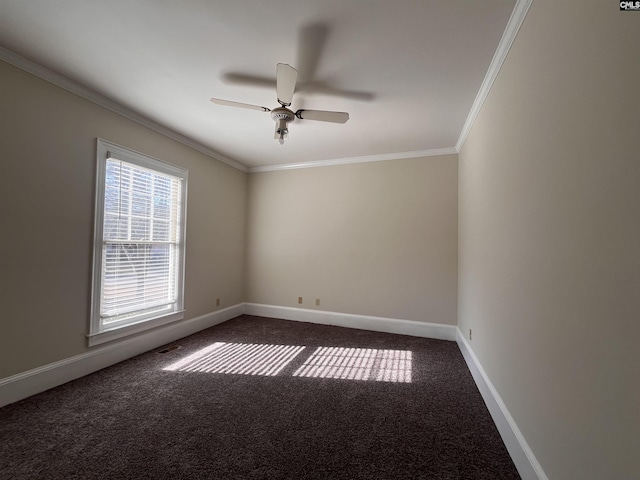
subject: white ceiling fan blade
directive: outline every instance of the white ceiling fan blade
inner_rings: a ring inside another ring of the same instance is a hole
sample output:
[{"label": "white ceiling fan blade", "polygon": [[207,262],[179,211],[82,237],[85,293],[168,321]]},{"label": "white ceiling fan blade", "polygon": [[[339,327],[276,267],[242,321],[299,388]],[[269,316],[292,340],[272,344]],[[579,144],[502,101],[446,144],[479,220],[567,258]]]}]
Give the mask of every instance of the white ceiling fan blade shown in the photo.
[{"label": "white ceiling fan blade", "polygon": [[211,98],[210,101],[216,104],[226,106],[236,107],[269,112],[270,110],[269,108],[265,107],[248,104],[237,102],[220,99],[215,98]]},{"label": "white ceiling fan blade", "polygon": [[320,121],[345,124],[349,118],[349,114],[345,112],[320,111],[316,110],[311,110],[301,109],[296,112],[296,116],[301,119],[304,119]]},{"label": "white ceiling fan blade", "polygon": [[284,106],[288,106],[291,105],[296,83],[298,71],[287,64],[277,63],[277,96],[278,102]]}]

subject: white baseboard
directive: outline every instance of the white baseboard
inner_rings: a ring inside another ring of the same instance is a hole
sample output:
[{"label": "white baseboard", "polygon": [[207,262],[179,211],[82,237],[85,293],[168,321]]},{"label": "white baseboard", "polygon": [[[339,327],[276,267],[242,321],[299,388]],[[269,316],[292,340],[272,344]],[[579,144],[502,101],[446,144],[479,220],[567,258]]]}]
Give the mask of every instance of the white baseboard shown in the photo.
[{"label": "white baseboard", "polygon": [[191,319],[155,329],[136,337],[121,341],[116,341],[106,346],[93,348],[87,352],[24,372],[0,380],[0,407],[12,403],[89,374],[124,360],[236,317],[243,314],[243,303]]},{"label": "white baseboard", "polygon": [[244,314],[329,325],[390,333],[454,341],[456,340],[456,327],[452,325],[437,324],[417,321],[334,312],[250,303],[245,303]]},{"label": "white baseboard", "polygon": [[468,342],[461,333],[460,329],[456,327],[457,333],[456,340],[470,371],[509,453],[520,475],[523,480],[549,480],[533,453],[503,401],[487,375]]}]

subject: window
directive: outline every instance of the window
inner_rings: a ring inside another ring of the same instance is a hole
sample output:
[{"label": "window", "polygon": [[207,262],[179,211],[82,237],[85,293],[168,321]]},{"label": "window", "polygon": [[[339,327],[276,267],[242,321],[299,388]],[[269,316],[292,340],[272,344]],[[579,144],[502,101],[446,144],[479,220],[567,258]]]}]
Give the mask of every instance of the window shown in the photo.
[{"label": "window", "polygon": [[183,297],[187,172],[183,169],[98,139],[93,289],[89,345],[94,345],[183,318]]}]

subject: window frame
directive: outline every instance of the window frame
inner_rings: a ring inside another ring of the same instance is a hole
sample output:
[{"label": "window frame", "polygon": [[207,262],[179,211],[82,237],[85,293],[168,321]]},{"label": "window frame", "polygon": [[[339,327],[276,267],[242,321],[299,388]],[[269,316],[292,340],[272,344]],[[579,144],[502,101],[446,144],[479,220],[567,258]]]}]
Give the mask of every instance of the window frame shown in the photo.
[{"label": "window frame", "polygon": [[[186,242],[187,200],[188,170],[183,168],[98,138],[96,159],[97,163],[93,250],[93,266],[90,322],[88,338],[88,345],[93,346],[120,338],[183,319],[184,315],[184,289]],[[106,248],[104,232],[106,167],[108,158],[116,159],[157,173],[169,175],[181,179],[179,232],[176,241],[178,249],[176,256],[177,261],[176,302],[170,311],[151,315],[147,314],[132,318],[129,322],[112,325],[104,325],[101,316],[102,291],[104,274],[103,264]]]}]

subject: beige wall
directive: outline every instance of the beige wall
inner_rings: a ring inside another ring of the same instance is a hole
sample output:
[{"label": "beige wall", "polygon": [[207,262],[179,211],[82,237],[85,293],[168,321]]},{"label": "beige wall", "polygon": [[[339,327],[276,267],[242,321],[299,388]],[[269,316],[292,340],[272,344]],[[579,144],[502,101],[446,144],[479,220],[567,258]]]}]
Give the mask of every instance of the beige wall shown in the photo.
[{"label": "beige wall", "polygon": [[[250,174],[249,179],[247,262],[247,301],[257,303],[448,324],[456,324],[457,257],[457,155],[444,156]],[[315,298],[321,298],[320,308],[315,306]],[[299,296],[304,297],[303,305],[296,303]]]},{"label": "beige wall", "polygon": [[460,155],[459,267],[459,327],[465,335],[473,328],[472,347],[550,480],[640,479],[638,439],[640,432],[640,390],[637,341],[640,337],[640,93],[640,13],[619,13],[617,2],[535,0]]},{"label": "beige wall", "polygon": [[220,296],[223,308],[243,301],[246,174],[223,164],[44,81],[0,61],[0,133],[2,185],[0,192],[0,252],[0,293],[2,300],[0,328],[0,378],[73,356],[87,350],[85,337],[89,323],[96,142],[99,137],[189,169],[185,306],[186,320],[216,310],[215,298]]}]

